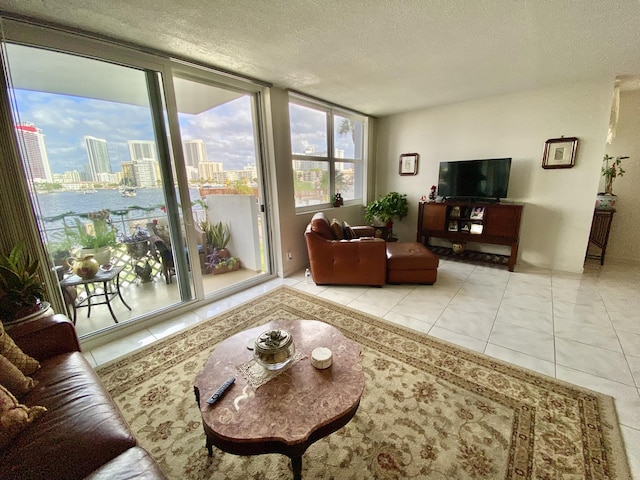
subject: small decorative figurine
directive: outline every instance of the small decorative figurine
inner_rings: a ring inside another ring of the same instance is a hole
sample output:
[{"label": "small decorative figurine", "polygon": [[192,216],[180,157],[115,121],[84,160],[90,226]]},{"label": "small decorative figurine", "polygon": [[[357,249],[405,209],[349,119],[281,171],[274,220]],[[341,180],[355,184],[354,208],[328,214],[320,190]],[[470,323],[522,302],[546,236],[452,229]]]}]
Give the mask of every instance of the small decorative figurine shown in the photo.
[{"label": "small decorative figurine", "polygon": [[432,185],[431,188],[429,195],[429,201],[434,202],[435,202],[436,198],[436,191],[437,187],[436,185]]}]

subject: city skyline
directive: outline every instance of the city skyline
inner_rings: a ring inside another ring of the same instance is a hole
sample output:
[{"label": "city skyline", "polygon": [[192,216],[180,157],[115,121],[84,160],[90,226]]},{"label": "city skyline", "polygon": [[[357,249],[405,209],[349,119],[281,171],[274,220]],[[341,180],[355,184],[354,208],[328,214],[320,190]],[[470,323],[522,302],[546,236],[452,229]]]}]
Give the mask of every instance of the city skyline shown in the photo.
[{"label": "city skyline", "polygon": [[[154,142],[149,108],[93,99],[15,89],[16,102],[18,106],[17,123],[32,123],[42,134],[52,175],[75,171],[83,171],[89,160],[86,137],[97,138],[106,142],[111,171],[118,172],[122,171],[121,163],[132,161],[129,142]],[[223,163],[228,170],[241,170],[255,162],[255,148],[253,144],[253,129],[246,126],[246,119],[239,118],[246,106],[241,103],[245,96],[198,115],[178,114],[183,141],[202,140],[206,144],[208,160]]]}]

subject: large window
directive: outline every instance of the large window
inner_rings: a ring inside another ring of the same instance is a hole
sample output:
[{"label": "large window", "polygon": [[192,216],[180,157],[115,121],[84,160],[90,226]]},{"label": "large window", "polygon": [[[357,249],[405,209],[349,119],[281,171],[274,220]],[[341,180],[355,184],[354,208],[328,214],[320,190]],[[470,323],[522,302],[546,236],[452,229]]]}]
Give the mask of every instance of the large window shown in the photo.
[{"label": "large window", "polygon": [[312,103],[293,97],[289,103],[290,117],[292,157],[293,166],[295,201],[296,208],[302,209],[306,207],[330,204],[333,194],[340,193],[346,204],[362,202],[365,180],[365,167],[366,161],[365,143],[367,128],[367,118],[317,103]]}]

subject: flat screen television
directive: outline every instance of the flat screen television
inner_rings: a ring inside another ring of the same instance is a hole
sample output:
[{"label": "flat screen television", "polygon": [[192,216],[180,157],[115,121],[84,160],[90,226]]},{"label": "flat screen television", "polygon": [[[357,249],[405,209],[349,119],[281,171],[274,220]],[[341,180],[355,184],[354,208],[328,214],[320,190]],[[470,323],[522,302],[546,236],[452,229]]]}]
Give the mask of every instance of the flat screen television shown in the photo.
[{"label": "flat screen television", "polygon": [[487,159],[441,162],[439,168],[438,195],[451,200],[496,201],[507,196],[510,172],[511,158],[498,158],[494,159]]}]

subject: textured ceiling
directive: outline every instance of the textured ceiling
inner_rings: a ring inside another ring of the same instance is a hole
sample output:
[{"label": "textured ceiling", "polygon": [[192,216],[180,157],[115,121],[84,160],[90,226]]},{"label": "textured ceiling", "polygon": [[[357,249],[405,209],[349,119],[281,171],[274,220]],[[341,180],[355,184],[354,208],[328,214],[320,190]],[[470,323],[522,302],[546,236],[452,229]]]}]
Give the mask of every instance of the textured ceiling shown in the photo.
[{"label": "textured ceiling", "polygon": [[246,75],[374,115],[382,115],[562,83],[601,78],[640,75],[640,0],[583,0],[579,1],[533,0],[220,0],[212,1],[190,0],[0,0],[1,10],[95,33]]}]

